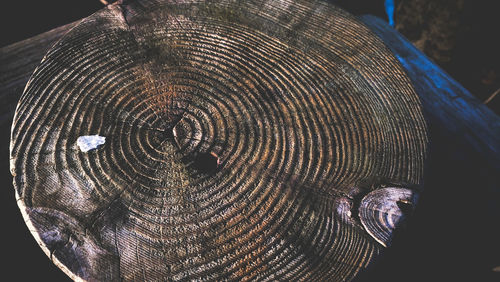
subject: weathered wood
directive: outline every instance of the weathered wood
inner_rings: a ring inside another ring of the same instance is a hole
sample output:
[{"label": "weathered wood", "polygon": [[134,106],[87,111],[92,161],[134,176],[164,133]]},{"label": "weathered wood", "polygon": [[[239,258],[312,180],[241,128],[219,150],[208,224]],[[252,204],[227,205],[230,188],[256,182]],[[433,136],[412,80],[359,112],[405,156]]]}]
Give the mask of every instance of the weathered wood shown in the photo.
[{"label": "weathered wood", "polygon": [[[46,253],[72,278],[106,280],[205,278],[219,279],[351,279],[377,255],[388,241],[394,226],[384,225],[381,237],[365,230],[359,219],[378,230],[380,226],[372,216],[391,217],[398,204],[388,205],[388,215],[370,211],[378,193],[369,192],[391,185],[412,190],[420,189],[427,140],[426,129],[418,100],[403,70],[381,42],[353,17],[321,1],[223,1],[211,3],[166,4],[162,2],[138,1],[127,5],[112,5],[83,21],[50,50],[30,80],[20,101],[12,129],[11,164],[19,204],[34,235]],[[94,135],[106,137],[104,144],[84,153],[76,140],[104,140]],[[386,201],[410,201],[404,192],[403,198],[382,193]],[[359,202],[367,203],[358,211]]]},{"label": "weathered wood", "polygon": [[0,139],[1,160],[7,160],[10,134],[4,134],[10,131],[12,120],[17,103],[29,78],[49,48],[64,34],[79,22],[75,22],[60,27],[34,37],[5,47],[0,49],[0,99],[3,103],[0,103],[0,132],[2,132]]},{"label": "weathered wood", "polygon": [[[391,242],[394,235],[394,231],[399,227],[401,222],[405,221],[409,214],[409,210],[413,209],[414,203],[418,202],[415,198],[417,195],[412,190],[399,188],[388,187],[386,188],[378,189],[371,192],[364,197],[360,203],[359,212],[360,220],[367,232],[371,234],[374,238],[384,246],[388,246]],[[408,211],[403,207],[407,207]]]}]

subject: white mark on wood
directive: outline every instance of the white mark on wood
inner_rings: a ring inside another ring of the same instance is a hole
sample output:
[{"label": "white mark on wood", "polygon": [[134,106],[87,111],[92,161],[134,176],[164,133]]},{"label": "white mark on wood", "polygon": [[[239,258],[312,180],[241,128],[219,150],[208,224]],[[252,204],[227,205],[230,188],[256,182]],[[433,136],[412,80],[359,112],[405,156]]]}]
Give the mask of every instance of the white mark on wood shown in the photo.
[{"label": "white mark on wood", "polygon": [[98,146],[105,144],[105,139],[107,138],[102,136],[96,135],[88,135],[84,136],[80,136],[77,140],[77,144],[82,152],[87,152],[94,149],[98,148]]}]

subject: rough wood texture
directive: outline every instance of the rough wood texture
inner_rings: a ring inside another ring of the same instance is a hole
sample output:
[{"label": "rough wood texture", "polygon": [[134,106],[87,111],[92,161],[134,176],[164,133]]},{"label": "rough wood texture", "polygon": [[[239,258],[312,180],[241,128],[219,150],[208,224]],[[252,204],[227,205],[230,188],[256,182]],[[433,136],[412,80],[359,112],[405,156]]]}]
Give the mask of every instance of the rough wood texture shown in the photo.
[{"label": "rough wood texture", "polygon": [[9,144],[9,134],[12,123],[12,120],[17,103],[29,78],[49,48],[65,33],[77,24],[76,22],[55,29],[41,35],[8,46],[0,49],[0,99],[3,103],[0,103],[0,132],[5,133],[0,135],[0,147],[2,160],[7,159]]},{"label": "rough wood texture", "polygon": [[360,221],[367,232],[374,238],[384,246],[388,246],[392,240],[396,230],[405,219],[405,218],[410,212],[412,208],[417,201],[415,193],[409,189],[388,187],[386,188],[376,189],[365,196],[360,203],[359,212]]},{"label": "rough wood texture", "polygon": [[[381,41],[353,17],[321,1],[180,1],[137,1],[127,5],[112,5],[81,22],[49,51],[31,78],[19,102],[12,129],[11,166],[18,203],[33,234],[46,253],[72,278],[88,280],[247,279],[315,279],[350,280],[381,251],[382,245],[365,230],[359,218],[379,221],[381,213],[361,212],[375,205],[359,205],[363,198],[372,200],[374,191],[387,186],[418,190],[422,181],[427,139],[420,103],[404,71]],[[105,144],[83,153],[77,144],[79,136],[106,136]],[[401,200],[388,194],[383,194],[387,202]],[[391,213],[397,205],[389,204]]]}]

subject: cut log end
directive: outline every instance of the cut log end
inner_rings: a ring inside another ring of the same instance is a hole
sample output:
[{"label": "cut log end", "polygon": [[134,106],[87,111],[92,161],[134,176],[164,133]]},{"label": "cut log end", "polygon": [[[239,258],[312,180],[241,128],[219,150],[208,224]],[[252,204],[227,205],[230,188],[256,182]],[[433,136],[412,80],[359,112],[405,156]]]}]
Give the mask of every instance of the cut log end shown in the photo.
[{"label": "cut log end", "polygon": [[405,190],[376,189],[362,199],[359,212],[360,224],[353,209],[355,196],[362,192],[358,184],[369,181],[378,188],[382,179],[394,183],[421,184],[427,142],[426,127],[417,97],[402,68],[379,40],[352,16],[322,1],[263,1],[215,1],[205,2],[137,1],[120,5],[119,12],[111,5],[81,22],[50,50],[34,73],[19,103],[12,129],[11,164],[21,209],[32,224],[31,230],[48,253],[73,278],[89,280],[181,280],[185,279],[240,280],[249,279],[350,280],[376,257],[387,243],[401,215],[399,206],[412,201]]}]

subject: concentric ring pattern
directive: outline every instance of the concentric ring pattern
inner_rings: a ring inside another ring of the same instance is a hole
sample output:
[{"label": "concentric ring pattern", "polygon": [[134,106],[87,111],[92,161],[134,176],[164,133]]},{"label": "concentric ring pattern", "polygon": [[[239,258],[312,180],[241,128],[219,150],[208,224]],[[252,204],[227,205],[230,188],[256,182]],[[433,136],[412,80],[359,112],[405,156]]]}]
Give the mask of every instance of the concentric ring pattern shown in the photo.
[{"label": "concentric ring pattern", "polygon": [[[382,43],[350,15],[321,1],[261,1],[133,1],[128,4],[112,5],[84,20],[50,50],[32,76],[19,103],[12,130],[11,165],[18,200],[28,225],[45,252],[72,278],[88,280],[253,280],[349,280],[368,264],[383,247],[367,233],[356,215],[359,197],[388,183],[414,188],[421,183],[427,136],[419,102],[403,70]],[[76,139],[87,134],[106,137],[105,144],[87,152],[80,151]]]}]

